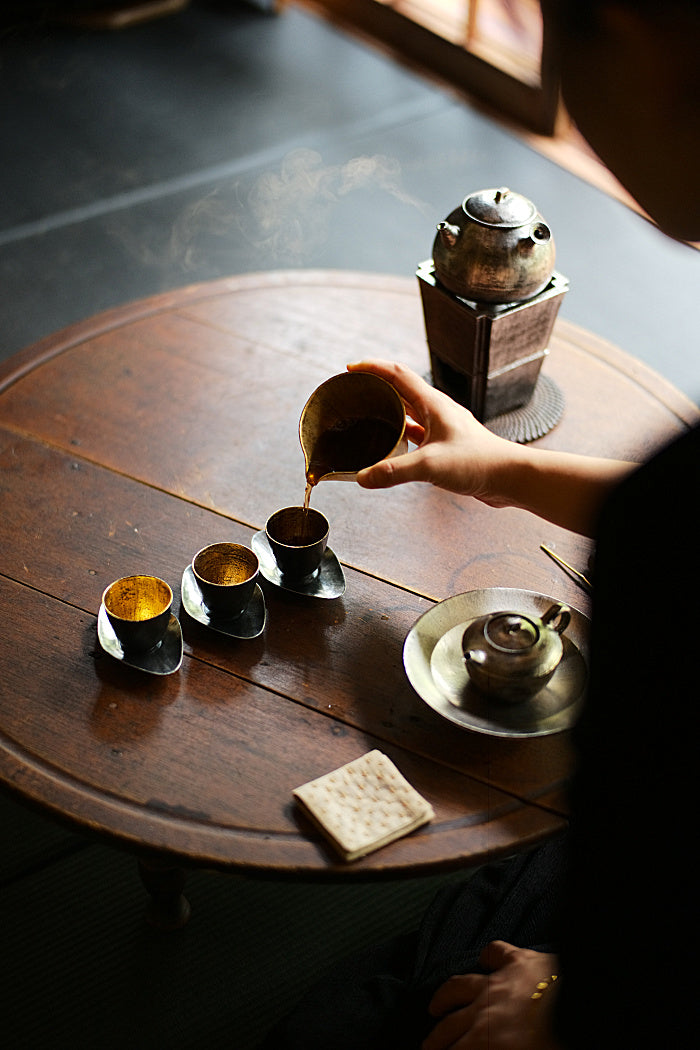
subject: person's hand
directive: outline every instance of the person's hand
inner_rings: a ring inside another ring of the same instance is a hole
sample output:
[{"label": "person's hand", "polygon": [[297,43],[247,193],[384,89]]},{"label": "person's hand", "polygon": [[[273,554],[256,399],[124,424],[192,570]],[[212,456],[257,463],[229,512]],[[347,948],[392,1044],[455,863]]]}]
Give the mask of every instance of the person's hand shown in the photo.
[{"label": "person's hand", "polygon": [[500,466],[512,459],[515,445],[493,434],[474,418],[471,412],[431,386],[417,374],[401,364],[377,360],[348,365],[348,370],[372,372],[391,383],[404,400],[407,412],[406,438],[419,447],[402,455],[384,460],[359,472],[357,481],[364,488],[386,488],[412,481],[423,481],[462,495],[470,495],[497,506],[497,497],[492,482]]},{"label": "person's hand", "polygon": [[549,981],[557,969],[556,956],[518,948],[504,941],[493,941],[485,948],[480,959],[483,968],[492,972],[487,975],[475,974],[453,976],[438,989],[430,1004],[430,1013],[440,1019],[422,1045],[422,1050],[557,1050],[557,1045],[551,1032],[551,1014],[557,984],[550,984],[539,1000],[531,1000],[539,981]]},{"label": "person's hand", "polygon": [[359,472],[356,479],[363,488],[382,489],[413,481],[427,482],[460,495],[471,496],[492,507],[518,507],[565,528],[588,536],[594,535],[600,507],[611,490],[634,468],[635,464],[522,445],[495,435],[475,419],[472,413],[401,364],[377,360],[348,365],[348,370],[371,372],[390,382],[403,398],[407,412],[406,437],[419,447],[402,455],[386,459]]}]

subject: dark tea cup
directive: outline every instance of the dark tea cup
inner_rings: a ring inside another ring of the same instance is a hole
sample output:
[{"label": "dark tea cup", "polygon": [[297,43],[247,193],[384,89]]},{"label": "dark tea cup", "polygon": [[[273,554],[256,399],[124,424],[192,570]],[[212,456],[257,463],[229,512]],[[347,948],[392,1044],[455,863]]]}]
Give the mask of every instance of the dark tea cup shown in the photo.
[{"label": "dark tea cup", "polygon": [[327,545],[329,530],[329,523],[323,514],[317,510],[300,506],[294,506],[281,509],[272,514],[266,523],[265,532],[278,567],[283,576],[290,580],[301,581],[310,577],[318,570]]},{"label": "dark tea cup", "polygon": [[219,542],[205,547],[196,554],[192,563],[192,569],[208,610],[213,614],[225,618],[233,618],[242,614],[252,598],[259,572],[259,562],[254,552],[243,545],[230,542]]},{"label": "dark tea cup", "polygon": [[107,617],[124,652],[142,653],[152,650],[163,640],[169,626],[173,596],[172,591],[168,584],[157,577],[145,575],[133,575],[116,580],[105,590],[102,598]]}]

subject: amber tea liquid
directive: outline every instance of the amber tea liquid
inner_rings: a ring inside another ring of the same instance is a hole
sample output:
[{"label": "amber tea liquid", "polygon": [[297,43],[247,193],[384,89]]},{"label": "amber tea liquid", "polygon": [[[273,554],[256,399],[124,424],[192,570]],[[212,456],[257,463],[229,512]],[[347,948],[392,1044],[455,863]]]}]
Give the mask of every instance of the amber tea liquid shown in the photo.
[{"label": "amber tea liquid", "polygon": [[391,452],[399,437],[396,427],[384,420],[363,418],[354,420],[344,420],[321,434],[311,452],[309,464],[306,474],[306,486],[304,507],[308,508],[312,489],[322,477],[329,473],[354,473],[382,459]]}]

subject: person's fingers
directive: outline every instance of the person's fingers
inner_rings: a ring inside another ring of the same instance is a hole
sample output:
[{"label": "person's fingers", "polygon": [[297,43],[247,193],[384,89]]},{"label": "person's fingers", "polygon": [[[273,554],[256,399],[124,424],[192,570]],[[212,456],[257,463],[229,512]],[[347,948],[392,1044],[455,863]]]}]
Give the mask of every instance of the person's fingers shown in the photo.
[{"label": "person's fingers", "polygon": [[506,963],[511,955],[519,950],[517,947],[503,940],[494,940],[485,946],[480,956],[480,965],[485,969],[491,971],[499,969]]},{"label": "person's fingers", "polygon": [[383,460],[358,472],[357,481],[362,488],[375,489],[389,488],[412,481],[429,481],[431,477],[426,456],[418,449],[401,455]]},{"label": "person's fingers", "polygon": [[361,371],[370,372],[389,382],[404,400],[411,415],[420,422],[425,422],[425,415],[434,399],[441,397],[440,393],[415,372],[401,363],[376,359],[369,359],[360,362],[347,364],[348,371]]},{"label": "person's fingers", "polygon": [[406,420],[405,435],[408,441],[416,445],[420,445],[425,437],[425,428],[420,424],[409,419]]},{"label": "person's fingers", "polygon": [[421,1050],[458,1050],[466,1039],[473,1023],[473,1011],[471,1007],[465,1007],[447,1015],[441,1019],[421,1045]]},{"label": "person's fingers", "polygon": [[438,1017],[462,1007],[470,1005],[484,989],[488,979],[485,975],[475,974],[463,974],[452,976],[437,989],[429,1005],[429,1011],[432,1016]]}]

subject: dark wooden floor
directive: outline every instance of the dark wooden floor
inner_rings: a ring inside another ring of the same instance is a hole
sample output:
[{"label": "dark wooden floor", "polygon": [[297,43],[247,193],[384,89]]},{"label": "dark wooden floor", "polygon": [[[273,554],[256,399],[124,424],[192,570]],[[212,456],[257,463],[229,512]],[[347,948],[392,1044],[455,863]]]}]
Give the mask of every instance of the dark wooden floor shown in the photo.
[{"label": "dark wooden floor", "polygon": [[4,98],[13,100],[0,112],[0,134],[5,147],[0,179],[0,353],[4,356],[50,331],[108,306],[168,288],[236,272],[294,266],[355,268],[408,275],[430,254],[435,225],[472,190],[505,183],[535,201],[555,231],[558,267],[572,282],[562,315],[598,332],[660,370],[694,399],[700,392],[700,378],[688,350],[695,340],[694,301],[700,275],[699,253],[669,241],[622,204],[542,154],[538,144],[470,107],[461,97],[292,3],[277,18],[236,0],[192,0],[188,7],[174,15],[113,33],[47,26],[2,27],[0,81]]}]

